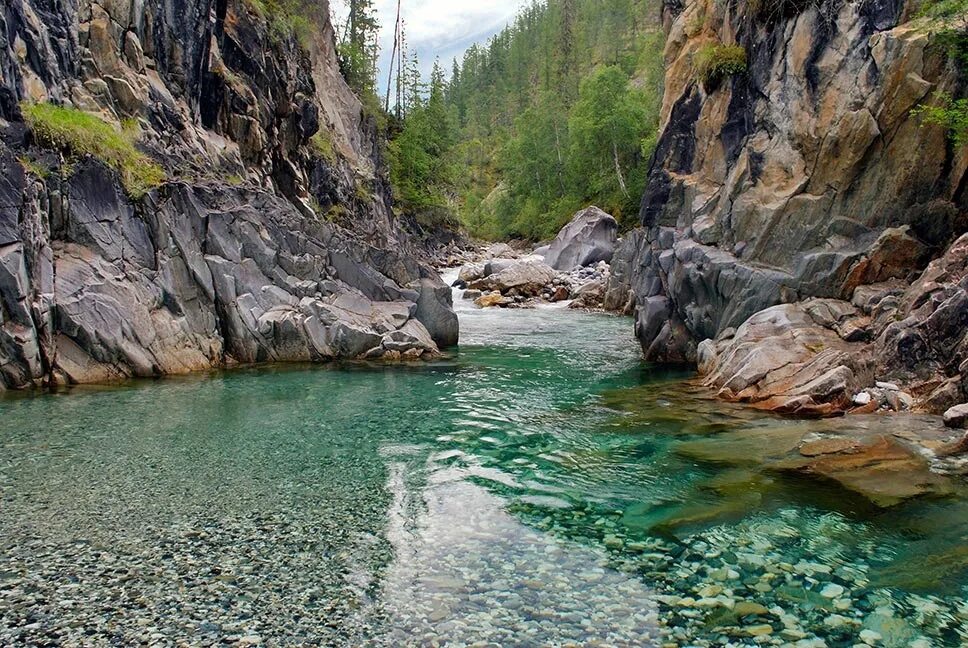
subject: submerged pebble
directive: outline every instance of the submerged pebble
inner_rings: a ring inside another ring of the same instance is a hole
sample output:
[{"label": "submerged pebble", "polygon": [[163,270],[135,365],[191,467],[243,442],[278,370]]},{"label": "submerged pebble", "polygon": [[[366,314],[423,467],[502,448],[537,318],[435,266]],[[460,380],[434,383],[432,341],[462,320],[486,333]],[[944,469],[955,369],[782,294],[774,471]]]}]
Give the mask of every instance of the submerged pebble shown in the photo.
[{"label": "submerged pebble", "polygon": [[896,570],[936,551],[946,572],[958,563],[965,516],[934,501],[887,513],[891,525],[838,510],[830,491],[790,492],[777,476],[697,464],[677,454],[679,440],[710,438],[776,421],[709,405],[665,377],[644,380],[626,320],[538,310],[479,314],[464,331],[467,345],[454,360],[406,370],[379,368],[276,373],[271,369],[214,378],[0,403],[7,433],[0,438],[0,645],[217,645],[436,646],[795,646],[939,646],[968,644],[966,590],[885,581],[886,577],[925,578],[920,568]]}]

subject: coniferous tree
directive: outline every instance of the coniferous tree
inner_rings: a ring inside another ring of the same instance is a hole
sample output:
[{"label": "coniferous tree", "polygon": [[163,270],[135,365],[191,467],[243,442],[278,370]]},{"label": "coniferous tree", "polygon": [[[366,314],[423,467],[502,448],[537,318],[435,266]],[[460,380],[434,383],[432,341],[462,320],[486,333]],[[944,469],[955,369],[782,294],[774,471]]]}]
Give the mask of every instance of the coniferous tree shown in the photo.
[{"label": "coniferous tree", "polygon": [[344,76],[352,88],[360,95],[374,94],[376,88],[377,61],[379,53],[378,36],[379,26],[372,0],[350,0],[344,37],[339,45],[340,61]]}]

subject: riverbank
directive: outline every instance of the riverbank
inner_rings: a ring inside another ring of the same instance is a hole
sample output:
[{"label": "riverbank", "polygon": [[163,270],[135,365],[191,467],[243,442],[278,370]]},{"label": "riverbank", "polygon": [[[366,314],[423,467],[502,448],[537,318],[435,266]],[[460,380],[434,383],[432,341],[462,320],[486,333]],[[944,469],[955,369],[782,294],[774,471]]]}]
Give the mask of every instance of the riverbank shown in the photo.
[{"label": "riverbank", "polygon": [[[579,227],[611,217],[591,208],[577,214],[549,247],[514,249],[503,242],[468,250],[450,249],[442,256],[459,269],[446,271],[448,282],[461,290],[459,297],[481,308],[528,308],[560,302],[571,308],[635,314],[635,337],[652,341],[644,356],[660,362],[696,367],[704,385],[722,399],[781,414],[815,418],[879,412],[937,413],[951,429],[968,427],[968,403],[960,403],[963,366],[951,377],[943,364],[956,366],[963,356],[968,308],[961,285],[968,277],[968,236],[963,237],[910,284],[894,281],[856,287],[851,301],[817,297],[767,308],[712,338],[701,341],[691,353],[677,354],[687,330],[668,326],[668,318],[659,315],[670,304],[663,298],[638,300],[636,285],[644,281],[631,259],[640,245],[636,231],[619,240],[614,229],[603,239],[594,237],[594,227]],[[548,251],[554,247],[602,251],[601,258],[568,259],[564,270],[552,268]],[[968,448],[968,434],[938,450],[943,454],[961,454]],[[942,361],[931,356],[930,347],[951,347],[952,357]],[[665,323],[665,333],[656,338],[649,322]],[[711,309],[697,297],[696,309]],[[671,269],[672,253],[664,255]],[[739,307],[728,303],[721,308],[728,310]],[[724,314],[716,310],[710,317],[718,318]]]}]

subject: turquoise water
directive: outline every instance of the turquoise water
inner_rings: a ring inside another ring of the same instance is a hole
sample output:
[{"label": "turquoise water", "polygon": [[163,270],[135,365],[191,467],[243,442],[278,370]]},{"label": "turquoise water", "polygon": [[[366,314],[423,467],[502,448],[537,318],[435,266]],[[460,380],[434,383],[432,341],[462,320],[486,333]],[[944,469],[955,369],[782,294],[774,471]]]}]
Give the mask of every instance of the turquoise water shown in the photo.
[{"label": "turquoise water", "polygon": [[[694,444],[731,435],[804,433],[823,423],[782,421],[707,400],[686,382],[687,374],[657,370],[640,362],[628,319],[548,308],[529,311],[476,311],[459,302],[463,335],[461,351],[442,361],[403,366],[274,367],[0,400],[0,644],[86,645],[361,645],[630,646],[821,645],[956,646],[968,643],[968,510],[961,496],[918,500],[884,510],[833,485],[761,471],[755,461],[709,459]],[[900,425],[886,418],[866,425]]]}]

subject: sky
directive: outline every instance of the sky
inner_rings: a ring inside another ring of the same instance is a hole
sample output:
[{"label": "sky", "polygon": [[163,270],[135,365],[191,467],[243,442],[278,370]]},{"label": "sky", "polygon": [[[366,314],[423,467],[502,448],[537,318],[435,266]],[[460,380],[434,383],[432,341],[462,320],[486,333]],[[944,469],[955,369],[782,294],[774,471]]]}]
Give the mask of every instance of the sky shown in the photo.
[{"label": "sky", "polygon": [[[439,57],[449,75],[451,59],[461,58],[465,50],[474,43],[484,41],[501,30],[516,14],[524,0],[402,0],[402,11],[409,48],[416,50],[424,75],[428,77],[435,57]],[[381,26],[380,40],[381,48],[379,87],[385,90],[387,79],[387,67],[392,49],[397,0],[375,0],[374,4]],[[346,0],[334,0],[333,5],[338,20],[346,15]]]}]

